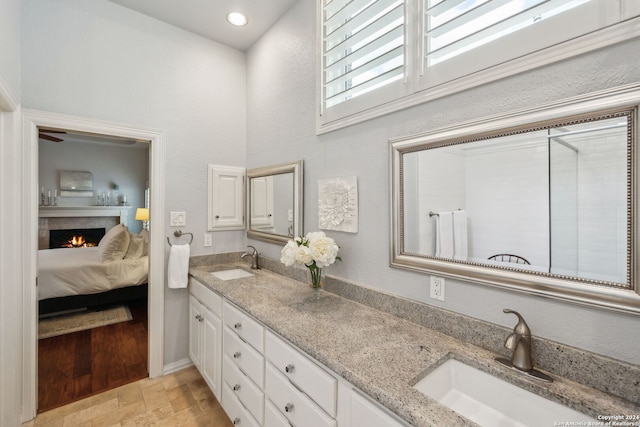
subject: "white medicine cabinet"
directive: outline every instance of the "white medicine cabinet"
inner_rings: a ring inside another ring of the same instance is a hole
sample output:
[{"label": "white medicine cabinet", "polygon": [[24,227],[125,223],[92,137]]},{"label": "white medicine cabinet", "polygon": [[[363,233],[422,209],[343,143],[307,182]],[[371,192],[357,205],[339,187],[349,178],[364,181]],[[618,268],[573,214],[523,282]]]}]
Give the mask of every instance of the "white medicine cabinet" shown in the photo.
[{"label": "white medicine cabinet", "polygon": [[245,168],[240,167],[213,165],[208,165],[208,231],[216,231],[241,230],[245,228],[244,211],[244,186]]}]

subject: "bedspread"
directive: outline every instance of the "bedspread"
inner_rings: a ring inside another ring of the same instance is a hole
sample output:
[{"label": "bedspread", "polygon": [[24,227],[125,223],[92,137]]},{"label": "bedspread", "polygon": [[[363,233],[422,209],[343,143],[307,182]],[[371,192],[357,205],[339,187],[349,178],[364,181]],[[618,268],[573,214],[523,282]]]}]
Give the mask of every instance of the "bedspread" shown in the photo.
[{"label": "bedspread", "polygon": [[98,254],[98,247],[91,247],[87,248],[70,248],[38,250],[38,300],[75,295],[94,294],[118,288],[143,284],[147,282],[149,265],[147,256],[136,258],[130,258],[104,263],[100,261]]}]

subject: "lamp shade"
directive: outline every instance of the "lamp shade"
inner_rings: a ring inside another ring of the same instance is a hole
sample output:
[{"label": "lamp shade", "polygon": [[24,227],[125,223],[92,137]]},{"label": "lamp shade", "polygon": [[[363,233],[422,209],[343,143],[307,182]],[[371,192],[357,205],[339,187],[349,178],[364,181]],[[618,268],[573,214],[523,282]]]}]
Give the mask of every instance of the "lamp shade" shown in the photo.
[{"label": "lamp shade", "polygon": [[146,221],[150,220],[149,219],[149,209],[147,208],[137,208],[135,216],[135,220]]}]

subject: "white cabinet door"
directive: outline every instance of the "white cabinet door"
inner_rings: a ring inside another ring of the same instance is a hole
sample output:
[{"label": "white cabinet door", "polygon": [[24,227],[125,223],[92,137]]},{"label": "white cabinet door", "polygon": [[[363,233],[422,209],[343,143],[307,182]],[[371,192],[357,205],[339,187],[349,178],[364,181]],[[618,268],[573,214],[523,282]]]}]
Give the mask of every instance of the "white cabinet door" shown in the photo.
[{"label": "white cabinet door", "polygon": [[273,181],[273,176],[253,177],[250,182],[251,188],[250,210],[251,214],[250,224],[252,229],[272,229],[274,225],[274,204]]},{"label": "white cabinet door", "polygon": [[221,376],[222,354],[222,323],[220,318],[216,316],[209,310],[204,309],[204,320],[202,323],[202,350],[201,372],[203,377],[218,400],[221,400]]},{"label": "white cabinet door", "polygon": [[[220,313],[222,304],[220,296],[191,278],[189,282],[190,287],[189,306],[189,356],[219,401],[221,397],[222,342],[222,319],[215,313]],[[212,308],[206,307],[206,303],[212,304]]]},{"label": "white cabinet door", "polygon": [[190,294],[189,315],[189,355],[195,366],[200,370],[202,362],[201,360],[202,356],[202,331],[200,319],[202,315],[202,306],[194,296]]},{"label": "white cabinet door", "polygon": [[341,380],[338,389],[339,398],[338,405],[338,416],[337,418],[339,427],[359,427],[363,426],[372,427],[407,427],[408,425],[377,403],[362,394],[346,381]]},{"label": "white cabinet door", "polygon": [[240,167],[236,167],[212,165],[208,165],[209,194],[208,219],[208,231],[236,230],[245,228],[244,217],[244,181],[245,169]]}]

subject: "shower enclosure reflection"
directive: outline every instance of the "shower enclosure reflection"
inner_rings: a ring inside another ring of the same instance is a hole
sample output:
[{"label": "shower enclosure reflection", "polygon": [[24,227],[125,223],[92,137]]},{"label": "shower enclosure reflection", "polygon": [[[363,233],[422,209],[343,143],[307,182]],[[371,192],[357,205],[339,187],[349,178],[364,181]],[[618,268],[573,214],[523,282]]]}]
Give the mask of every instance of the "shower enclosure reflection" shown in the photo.
[{"label": "shower enclosure reflection", "polygon": [[[404,234],[405,252],[482,263],[516,267],[490,258],[498,254],[512,254],[528,261],[530,265],[518,263],[518,268],[625,284],[627,275],[627,149],[627,117],[621,116],[451,145],[403,154],[404,182],[404,229],[418,232]],[[455,224],[457,214],[466,214],[466,227],[451,226],[444,217],[454,211],[453,220]],[[456,251],[442,252],[442,247],[447,247],[447,238]],[[458,250],[462,242],[465,250]]]}]

